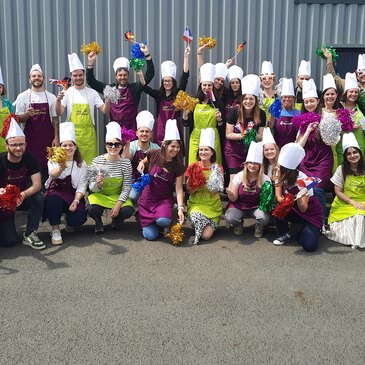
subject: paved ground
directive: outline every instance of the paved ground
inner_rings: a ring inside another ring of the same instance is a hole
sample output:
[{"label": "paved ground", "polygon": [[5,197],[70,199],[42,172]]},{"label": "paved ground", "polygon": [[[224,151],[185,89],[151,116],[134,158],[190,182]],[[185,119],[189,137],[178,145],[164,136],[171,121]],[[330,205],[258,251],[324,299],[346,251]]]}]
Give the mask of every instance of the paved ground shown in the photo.
[{"label": "paved ground", "polygon": [[[155,242],[144,241],[134,219],[124,224],[121,231],[108,231],[102,236],[96,236],[90,223],[74,234],[63,234],[65,245],[50,247],[47,225],[42,228],[41,238],[48,243],[47,249],[38,252],[24,246],[0,250],[0,339],[1,343],[0,364],[244,364],[365,364],[365,286],[364,253],[322,239],[320,248],[315,254],[307,254],[294,242],[278,248],[269,243],[275,235],[271,229],[263,240],[253,239],[253,226],[246,228],[242,236],[238,237],[222,228],[211,242],[194,247],[187,242],[176,248],[163,239]],[[193,232],[186,228],[187,236]]]}]

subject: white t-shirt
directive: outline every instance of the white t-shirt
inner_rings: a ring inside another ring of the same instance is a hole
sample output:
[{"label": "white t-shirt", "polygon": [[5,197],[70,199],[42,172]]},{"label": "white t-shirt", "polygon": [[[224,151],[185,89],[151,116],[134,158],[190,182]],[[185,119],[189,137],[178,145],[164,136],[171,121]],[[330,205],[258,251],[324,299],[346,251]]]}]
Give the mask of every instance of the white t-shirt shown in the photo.
[{"label": "white t-shirt", "polygon": [[72,104],[89,104],[90,112],[92,119],[93,124],[95,125],[94,114],[94,107],[99,108],[104,105],[104,103],[101,98],[99,94],[94,90],[90,88],[86,87],[81,90],[75,89],[72,85],[66,92],[61,102],[62,106],[67,108],[67,121],[70,121],[70,118],[72,110]]},{"label": "white t-shirt", "polygon": [[[243,171],[241,171],[235,175],[232,181],[236,186],[238,186],[242,183],[243,175]],[[263,174],[263,183],[266,183],[264,182],[269,181],[271,184],[271,181],[269,177],[267,175]]]},{"label": "white t-shirt", "polygon": [[[130,147],[131,159],[132,157],[132,160],[135,155],[136,151],[142,150],[138,144],[138,140],[135,140],[130,143]],[[158,144],[151,142],[150,141],[149,147],[145,152],[146,152],[153,149],[160,149],[160,147]]]},{"label": "white t-shirt", "polygon": [[17,98],[13,104],[15,108],[15,115],[25,114],[31,103],[49,103],[49,112],[51,117],[56,117],[57,115],[55,108],[56,96],[49,92],[48,91],[40,92],[31,91],[31,88],[17,95]]},{"label": "white t-shirt", "polygon": [[334,174],[331,179],[330,179],[333,184],[342,188],[344,187],[344,182],[343,169],[343,165],[339,165],[341,166],[338,166]]}]

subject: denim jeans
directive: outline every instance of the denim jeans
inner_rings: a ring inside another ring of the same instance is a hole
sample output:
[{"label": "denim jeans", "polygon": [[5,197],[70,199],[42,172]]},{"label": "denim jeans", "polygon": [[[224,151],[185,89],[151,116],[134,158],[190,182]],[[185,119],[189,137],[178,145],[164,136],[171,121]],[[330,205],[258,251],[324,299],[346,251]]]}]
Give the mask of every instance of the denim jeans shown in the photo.
[{"label": "denim jeans", "polygon": [[155,222],[147,226],[142,228],[142,233],[145,239],[150,240],[155,240],[160,234],[160,227],[167,227],[171,225],[171,220],[168,218],[161,217],[163,218],[158,218]]}]

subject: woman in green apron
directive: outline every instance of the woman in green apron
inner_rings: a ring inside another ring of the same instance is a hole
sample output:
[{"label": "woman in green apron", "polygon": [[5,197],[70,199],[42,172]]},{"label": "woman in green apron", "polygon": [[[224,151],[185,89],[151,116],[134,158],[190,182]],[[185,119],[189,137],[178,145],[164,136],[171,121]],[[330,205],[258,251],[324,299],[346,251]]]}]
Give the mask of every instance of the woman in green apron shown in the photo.
[{"label": "woman in green apron", "polygon": [[132,179],[132,169],[131,162],[127,159],[120,156],[122,145],[121,128],[119,124],[115,122],[111,122],[107,125],[106,140],[106,147],[107,153],[94,158],[89,168],[90,174],[89,188],[92,192],[88,197],[88,202],[87,211],[90,217],[95,220],[95,233],[104,233],[104,228],[102,220],[102,215],[105,209],[109,209],[112,220],[112,228],[118,228],[124,220],[130,217],[134,211],[133,204],[129,197]]},{"label": "woman in green apron", "polygon": [[[2,130],[5,119],[7,118],[10,113],[14,113],[14,108],[12,104],[8,99],[4,98],[4,95],[6,95],[6,91],[2,75],[1,66],[0,68],[0,130]],[[0,152],[6,152],[5,141],[3,138],[0,138]]]}]

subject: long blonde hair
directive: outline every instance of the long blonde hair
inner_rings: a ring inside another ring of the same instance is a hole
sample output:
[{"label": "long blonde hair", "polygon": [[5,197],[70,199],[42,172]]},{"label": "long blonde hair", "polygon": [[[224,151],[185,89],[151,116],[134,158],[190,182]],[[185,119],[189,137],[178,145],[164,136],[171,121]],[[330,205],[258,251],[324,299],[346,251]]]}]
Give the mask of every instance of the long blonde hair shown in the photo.
[{"label": "long blonde hair", "polygon": [[[264,176],[263,168],[263,164],[260,164],[260,168],[256,173],[257,178],[256,179],[256,183],[257,187],[261,189],[262,186],[264,181],[263,174]],[[245,162],[243,170],[242,183],[242,184],[244,187],[248,185],[248,176],[247,163],[249,162]]]}]

